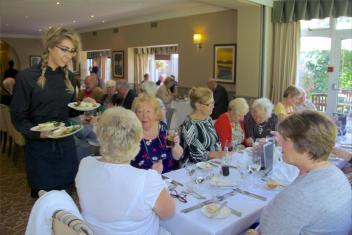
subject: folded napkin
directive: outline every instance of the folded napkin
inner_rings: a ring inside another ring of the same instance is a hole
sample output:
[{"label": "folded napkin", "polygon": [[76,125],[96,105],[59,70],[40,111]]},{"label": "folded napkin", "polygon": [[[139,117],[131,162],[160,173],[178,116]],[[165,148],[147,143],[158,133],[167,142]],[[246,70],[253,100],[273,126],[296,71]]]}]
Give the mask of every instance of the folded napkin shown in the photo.
[{"label": "folded napkin", "polygon": [[296,167],[292,165],[288,164],[284,162],[278,162],[274,164],[272,172],[270,176],[270,178],[276,181],[285,186],[290,184],[295,180],[299,173],[299,169]]}]

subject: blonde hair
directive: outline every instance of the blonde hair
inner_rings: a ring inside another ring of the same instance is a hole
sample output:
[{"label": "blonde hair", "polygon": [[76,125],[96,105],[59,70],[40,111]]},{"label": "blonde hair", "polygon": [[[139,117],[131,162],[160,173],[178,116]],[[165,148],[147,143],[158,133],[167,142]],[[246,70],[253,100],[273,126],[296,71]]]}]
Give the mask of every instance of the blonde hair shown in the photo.
[{"label": "blonde hair", "polygon": [[[43,52],[41,58],[41,74],[37,82],[39,87],[44,88],[46,83],[46,79],[45,74],[48,63],[49,53],[49,48],[53,48],[62,41],[66,39],[70,40],[73,44],[77,52],[75,57],[76,61],[79,61],[79,53],[81,50],[81,43],[79,35],[75,32],[71,30],[60,27],[51,27],[47,32],[42,41],[43,45]],[[63,68],[65,75],[65,81],[66,88],[69,92],[74,93],[74,88],[69,78],[69,70],[66,64]]]},{"label": "blonde hair", "polygon": [[105,85],[106,89],[108,87],[115,87],[116,89],[116,81],[114,80],[108,80]]},{"label": "blonde hair", "polygon": [[327,159],[335,144],[336,140],[336,127],[331,121],[328,117],[315,111],[305,111],[298,114],[294,114],[286,118],[279,124],[278,131],[284,138],[288,138],[292,140],[294,148],[298,153],[303,153],[307,152],[310,156],[312,160],[327,160]]},{"label": "blonde hair", "polygon": [[196,105],[197,101],[199,103],[205,104],[206,103],[211,99],[213,99],[213,93],[209,88],[203,87],[192,87],[190,91],[189,90],[190,103],[192,108],[195,109],[196,109],[195,103]]},{"label": "blonde hair", "polygon": [[228,111],[234,111],[238,114],[240,115],[244,115],[249,111],[249,107],[247,101],[243,98],[235,98],[229,103],[228,107]]},{"label": "blonde hair", "polygon": [[297,97],[295,96],[299,97],[301,96],[301,92],[299,88],[293,85],[291,85],[287,87],[284,92],[283,96],[284,98],[291,97]]},{"label": "blonde hair", "polygon": [[98,123],[97,128],[97,137],[100,142],[100,153],[104,159],[114,162],[123,163],[127,163],[131,161],[137,155],[140,150],[140,142],[142,138],[142,127],[141,123],[137,117],[132,111],[125,109],[121,107],[114,107],[106,110],[102,115]]},{"label": "blonde hair", "polygon": [[265,116],[267,119],[271,117],[273,108],[273,105],[271,101],[267,98],[263,97],[263,98],[256,99],[253,103],[251,107],[251,111],[253,112],[257,109],[258,109],[262,110],[265,114]]},{"label": "blonde hair", "polygon": [[152,95],[144,93],[143,93],[134,99],[134,100],[132,104],[132,110],[135,112],[143,103],[147,103],[151,105],[155,112],[158,120],[160,121],[162,117],[162,113],[160,107],[160,103],[156,97]]}]

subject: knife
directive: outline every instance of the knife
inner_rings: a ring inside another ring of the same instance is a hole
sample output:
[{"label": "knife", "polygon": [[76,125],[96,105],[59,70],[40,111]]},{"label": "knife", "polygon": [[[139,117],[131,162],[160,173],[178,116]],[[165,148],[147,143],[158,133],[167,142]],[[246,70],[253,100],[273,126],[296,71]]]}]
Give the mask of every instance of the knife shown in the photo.
[{"label": "knife", "polygon": [[227,206],[227,209],[228,207],[232,214],[233,214],[239,217],[243,216],[242,215],[242,212],[239,211]]},{"label": "knife", "polygon": [[[178,185],[183,187],[184,185],[181,183],[177,181],[173,180],[171,180],[171,184]],[[165,180],[166,179],[170,179],[170,178],[164,175],[162,175],[162,179]]]},{"label": "knife", "polygon": [[[211,164],[213,164],[217,166],[221,165],[221,163],[217,161],[207,161]],[[229,168],[238,169],[238,167],[236,166],[231,165],[227,165]]]},{"label": "knife", "polygon": [[238,188],[237,188],[232,189],[236,192],[241,193],[241,194],[249,196],[263,201],[266,201],[267,199],[266,197],[259,195],[246,191],[242,190]]},{"label": "knife", "polygon": [[[217,201],[212,200],[214,199],[210,199],[205,201],[204,201],[193,206],[185,209],[181,210],[181,212],[186,213],[187,213],[200,208],[204,206],[212,203],[217,202]],[[235,195],[234,194],[233,192],[228,192],[230,193],[226,193],[219,197],[223,198],[221,199],[223,200],[228,197],[231,196]]]}]

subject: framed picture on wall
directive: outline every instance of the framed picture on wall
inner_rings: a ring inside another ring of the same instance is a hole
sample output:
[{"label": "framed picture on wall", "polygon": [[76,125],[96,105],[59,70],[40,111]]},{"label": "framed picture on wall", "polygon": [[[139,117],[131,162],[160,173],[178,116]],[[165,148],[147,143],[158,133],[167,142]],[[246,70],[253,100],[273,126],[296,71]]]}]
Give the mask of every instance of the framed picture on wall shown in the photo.
[{"label": "framed picture on wall", "polygon": [[124,77],[124,51],[113,51],[112,54],[112,66],[113,76],[116,77],[120,78]]},{"label": "framed picture on wall", "polygon": [[42,56],[31,55],[30,58],[30,66],[32,66],[40,63],[41,57]]},{"label": "framed picture on wall", "polygon": [[213,74],[214,78],[217,82],[228,83],[236,83],[236,44],[215,44],[214,47],[214,70]]}]

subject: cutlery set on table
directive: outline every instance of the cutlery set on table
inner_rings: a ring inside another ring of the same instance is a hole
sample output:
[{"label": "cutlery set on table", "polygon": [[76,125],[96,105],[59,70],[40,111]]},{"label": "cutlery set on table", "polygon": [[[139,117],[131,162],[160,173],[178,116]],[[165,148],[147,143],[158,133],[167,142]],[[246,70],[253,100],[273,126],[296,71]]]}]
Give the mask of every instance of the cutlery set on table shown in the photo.
[{"label": "cutlery set on table", "polygon": [[[232,208],[227,205],[227,201],[224,199],[234,196],[238,193],[257,200],[266,201],[267,199],[266,197],[241,189],[237,187],[233,187],[231,192],[228,192],[215,198],[206,200],[205,201],[206,197],[193,190],[194,189],[190,187],[186,187],[181,183],[175,180],[169,178],[168,176],[162,175],[162,179],[166,180],[172,184],[174,189],[179,186],[186,188],[180,193],[187,195],[191,195],[198,200],[205,200],[192,206],[181,210],[182,213],[188,213],[201,208],[202,213],[206,215],[207,217],[212,218],[224,218],[231,214],[240,217],[242,216],[242,212]],[[216,165],[218,164],[211,162]]]}]

